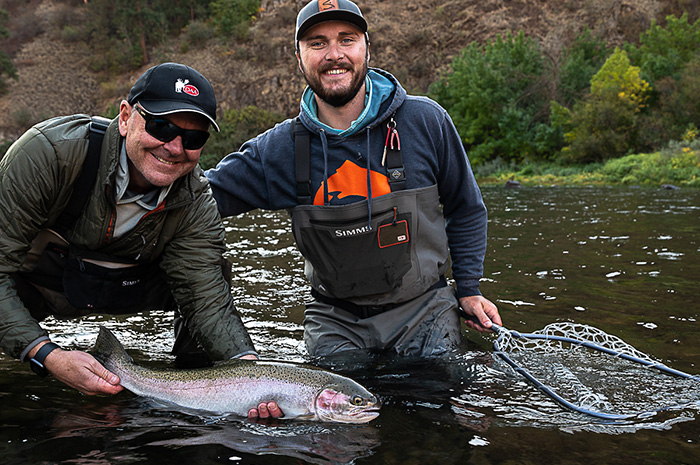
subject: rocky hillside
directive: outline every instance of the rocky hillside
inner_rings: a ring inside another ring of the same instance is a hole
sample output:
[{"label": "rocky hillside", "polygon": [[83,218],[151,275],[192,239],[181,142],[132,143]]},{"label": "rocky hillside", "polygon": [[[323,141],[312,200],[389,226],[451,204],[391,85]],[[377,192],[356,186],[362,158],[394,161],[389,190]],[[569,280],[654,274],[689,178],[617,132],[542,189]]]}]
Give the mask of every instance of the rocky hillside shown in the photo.
[{"label": "rocky hillside", "polygon": [[[627,41],[635,41],[654,19],[662,21],[665,16],[689,10],[691,21],[698,17],[698,2],[685,0],[450,0],[358,0],[370,25],[371,65],[384,68],[396,75],[410,92],[425,93],[439,71],[447,66],[452,56],[473,41],[484,42],[504,32],[524,30],[526,35],[537,38],[550,57],[556,57],[562,47],[586,26],[614,45]],[[303,81],[297,67],[292,40],[296,13],[308,0],[263,0],[261,12],[247,41],[225,46],[213,40],[208,47],[181,52],[181,38],[174,38],[172,44],[153,53],[153,64],[162,61],[178,61],[194,67],[210,79],[217,93],[221,110],[251,105],[289,115],[296,114]],[[48,24],[39,36],[22,44],[14,58],[20,80],[10,82],[9,94],[0,99],[0,139],[16,137],[26,124],[54,115],[79,112],[101,114],[128,92],[131,83],[145,68],[128,75],[113,76],[106,82],[88,70],[85,46],[58,41],[56,31],[51,30],[49,18],[62,5],[53,0],[31,0],[36,5],[35,18]]]}]

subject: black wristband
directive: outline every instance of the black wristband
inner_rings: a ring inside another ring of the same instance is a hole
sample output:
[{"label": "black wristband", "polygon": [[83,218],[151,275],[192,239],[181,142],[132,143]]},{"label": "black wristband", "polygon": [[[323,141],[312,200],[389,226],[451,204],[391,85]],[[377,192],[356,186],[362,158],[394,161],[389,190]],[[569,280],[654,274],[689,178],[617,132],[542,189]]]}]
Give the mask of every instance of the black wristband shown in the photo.
[{"label": "black wristband", "polygon": [[50,342],[43,345],[37,352],[29,361],[31,369],[38,375],[42,377],[46,377],[49,373],[44,364],[46,357],[54,350],[61,347],[54,343]]}]

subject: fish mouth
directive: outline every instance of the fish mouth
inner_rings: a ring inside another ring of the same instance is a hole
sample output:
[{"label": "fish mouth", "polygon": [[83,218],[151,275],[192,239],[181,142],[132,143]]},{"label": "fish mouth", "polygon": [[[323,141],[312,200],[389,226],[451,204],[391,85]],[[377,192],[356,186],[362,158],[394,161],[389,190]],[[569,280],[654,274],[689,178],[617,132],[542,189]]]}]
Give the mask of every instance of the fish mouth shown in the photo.
[{"label": "fish mouth", "polygon": [[349,409],[343,412],[338,412],[337,416],[333,420],[346,423],[366,423],[371,421],[379,416],[380,405],[375,405],[360,407]]},{"label": "fish mouth", "polygon": [[378,409],[371,410],[365,410],[360,412],[352,413],[348,413],[341,415],[334,416],[328,420],[339,423],[356,424],[368,423],[378,417],[379,413]]}]

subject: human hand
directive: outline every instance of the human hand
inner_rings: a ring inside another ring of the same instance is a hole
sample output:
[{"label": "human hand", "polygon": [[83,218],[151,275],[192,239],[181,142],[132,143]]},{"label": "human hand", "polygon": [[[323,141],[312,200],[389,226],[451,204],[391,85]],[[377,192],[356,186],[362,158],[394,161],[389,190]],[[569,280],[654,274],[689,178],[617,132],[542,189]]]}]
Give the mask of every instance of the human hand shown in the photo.
[{"label": "human hand", "polygon": [[459,299],[459,304],[466,314],[475,318],[479,322],[468,319],[464,320],[467,326],[480,332],[485,332],[492,326],[492,322],[502,326],[502,322],[497,307],[491,301],[480,295],[464,297]]},{"label": "human hand", "polygon": [[248,418],[252,420],[257,420],[276,419],[282,417],[283,413],[276,402],[272,401],[273,402],[261,402],[257,408],[251,408],[248,413]]},{"label": "human hand", "polygon": [[116,394],[124,389],[120,384],[120,378],[109,371],[91,355],[85,352],[56,349],[49,353],[44,362],[46,369],[58,380],[69,386],[74,388],[86,395],[111,395]]},{"label": "human hand", "polygon": [[[248,413],[248,418],[252,420],[265,420],[269,418],[275,419],[283,416],[283,413],[275,401],[269,402],[262,402],[255,408],[251,408]],[[240,359],[258,360],[258,357],[252,354],[240,356]]]}]

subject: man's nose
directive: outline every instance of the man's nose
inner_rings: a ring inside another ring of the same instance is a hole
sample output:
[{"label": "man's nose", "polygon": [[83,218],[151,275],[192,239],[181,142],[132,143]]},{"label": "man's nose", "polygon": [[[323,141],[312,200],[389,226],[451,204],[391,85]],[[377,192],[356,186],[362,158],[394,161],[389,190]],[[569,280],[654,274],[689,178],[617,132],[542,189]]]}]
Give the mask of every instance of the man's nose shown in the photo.
[{"label": "man's nose", "polygon": [[345,55],[339,43],[330,43],[326,56],[326,60],[337,61],[341,60]]},{"label": "man's nose", "polygon": [[184,152],[184,149],[181,135],[179,135],[170,141],[164,144],[164,148],[168,150],[172,154],[178,155]]}]

